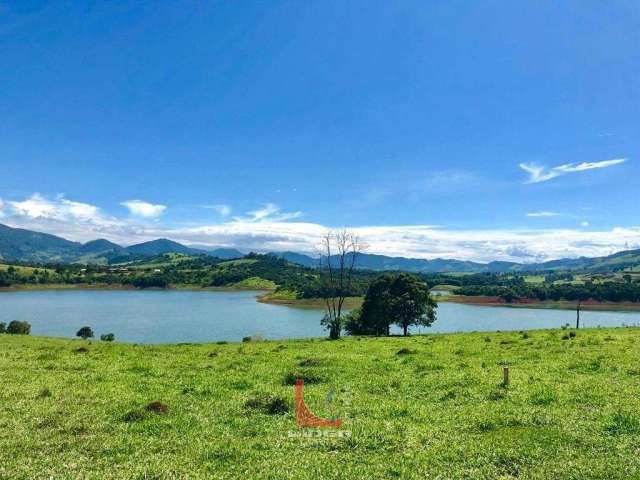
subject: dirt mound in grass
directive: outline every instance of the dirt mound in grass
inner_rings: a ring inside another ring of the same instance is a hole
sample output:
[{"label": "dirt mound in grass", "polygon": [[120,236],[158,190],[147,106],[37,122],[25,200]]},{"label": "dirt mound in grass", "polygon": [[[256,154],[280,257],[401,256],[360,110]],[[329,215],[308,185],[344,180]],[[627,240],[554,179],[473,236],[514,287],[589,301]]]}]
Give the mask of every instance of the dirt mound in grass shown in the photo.
[{"label": "dirt mound in grass", "polygon": [[151,412],[158,414],[164,415],[168,413],[169,407],[165,404],[159,401],[155,401],[150,403],[144,408],[148,411]]}]

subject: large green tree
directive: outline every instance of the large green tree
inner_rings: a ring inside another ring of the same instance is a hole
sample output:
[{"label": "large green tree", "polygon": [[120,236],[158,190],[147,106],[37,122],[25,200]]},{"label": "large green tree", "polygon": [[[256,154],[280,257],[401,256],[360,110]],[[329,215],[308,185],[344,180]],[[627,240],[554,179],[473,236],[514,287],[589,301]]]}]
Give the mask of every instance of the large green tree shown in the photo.
[{"label": "large green tree", "polygon": [[391,325],[396,324],[403,330],[403,334],[407,335],[410,327],[414,325],[430,326],[436,319],[437,302],[430,295],[427,285],[410,274],[384,274],[372,282],[368,290],[359,316],[350,318],[346,328],[351,334],[380,335],[389,335]]}]

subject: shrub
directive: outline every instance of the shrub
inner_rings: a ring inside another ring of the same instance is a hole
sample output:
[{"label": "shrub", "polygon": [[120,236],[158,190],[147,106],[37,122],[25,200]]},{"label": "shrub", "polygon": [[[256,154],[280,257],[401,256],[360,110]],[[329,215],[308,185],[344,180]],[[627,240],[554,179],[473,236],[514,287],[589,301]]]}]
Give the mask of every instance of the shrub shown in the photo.
[{"label": "shrub", "polygon": [[261,335],[255,335],[251,336],[247,336],[242,338],[242,342],[244,343],[253,342],[260,342],[265,341],[264,337]]},{"label": "shrub", "polygon": [[109,333],[107,334],[103,334],[100,336],[100,340],[103,341],[108,342],[112,342],[115,340],[115,336],[113,333]]},{"label": "shrub", "polygon": [[87,326],[83,326],[85,327],[80,328],[76,334],[77,337],[80,337],[85,340],[89,338],[93,338],[94,334],[91,328]]},{"label": "shrub", "polygon": [[414,354],[416,353],[415,350],[413,350],[409,348],[403,347],[405,348],[402,348],[395,354],[400,355]]},{"label": "shrub", "polygon": [[297,379],[301,379],[305,384],[316,384],[324,382],[324,379],[320,376],[312,373],[306,372],[289,372],[285,377],[283,381],[284,385],[295,385]]},{"label": "shrub", "polygon": [[51,397],[52,394],[49,388],[47,387],[43,387],[39,392],[37,396],[37,398],[46,398]]},{"label": "shrub", "polygon": [[488,394],[488,399],[492,401],[497,401],[501,400],[505,398],[505,394],[504,391],[500,390],[493,390]]},{"label": "shrub", "polygon": [[6,324],[2,322],[0,322],[0,334],[2,333],[6,333]]},{"label": "shrub", "polygon": [[168,287],[167,280],[159,276],[150,276],[146,277],[137,277],[133,279],[132,283],[135,287],[140,289],[151,288],[160,288],[164,289]]},{"label": "shrub", "polygon": [[11,321],[6,329],[6,333],[11,334],[15,334],[28,335],[30,334],[31,326],[28,322],[24,321],[19,321],[15,320]]},{"label": "shrub", "polygon": [[257,396],[250,399],[245,402],[245,408],[253,410],[257,410],[263,413],[271,415],[279,415],[286,414],[289,410],[289,406],[286,400],[282,397],[269,395],[260,395],[262,396]]},{"label": "shrub", "polygon": [[320,359],[314,358],[309,358],[302,360],[299,364],[299,366],[304,367],[310,367],[319,366],[323,363]]},{"label": "shrub", "polygon": [[122,417],[122,418],[124,422],[130,423],[138,421],[144,419],[144,413],[139,410],[133,410],[128,412]]},{"label": "shrub", "polygon": [[613,414],[605,428],[605,432],[612,435],[638,434],[640,431],[640,419],[633,414],[625,412],[617,412]]}]

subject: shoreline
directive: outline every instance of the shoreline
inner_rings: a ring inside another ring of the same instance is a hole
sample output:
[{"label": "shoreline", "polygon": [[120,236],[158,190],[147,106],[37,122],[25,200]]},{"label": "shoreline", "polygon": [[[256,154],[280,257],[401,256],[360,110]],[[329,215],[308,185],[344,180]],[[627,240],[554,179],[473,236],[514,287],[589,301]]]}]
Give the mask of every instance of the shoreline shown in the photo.
[{"label": "shoreline", "polygon": [[[300,299],[274,296],[274,291],[270,289],[262,289],[240,285],[219,287],[203,287],[196,285],[173,285],[166,288],[152,288],[140,289],[131,285],[81,284],[45,284],[43,285],[22,285],[6,287],[0,287],[0,293],[11,292],[46,291],[78,290],[97,291],[207,291],[233,292],[248,291],[257,292],[256,301],[260,303],[308,309],[324,309],[324,300],[317,298]],[[477,306],[494,307],[576,310],[576,303],[568,301],[540,301],[533,299],[516,301],[509,304],[499,297],[443,295],[436,295],[435,299],[440,303],[453,303]],[[581,304],[581,311],[640,311],[640,303],[626,302],[606,302],[586,301]],[[348,297],[345,301],[344,308],[349,309],[359,308],[362,304],[364,297]]]},{"label": "shoreline", "polygon": [[251,291],[261,293],[272,291],[253,287],[237,286],[215,287],[201,287],[197,285],[175,285],[164,288],[151,287],[142,289],[130,285],[112,284],[114,285],[98,284],[46,284],[42,285],[25,285],[5,287],[0,287],[0,293],[7,292],[49,291],[69,290],[120,291],[225,291],[230,292],[237,291]]},{"label": "shoreline", "polygon": [[[320,309],[324,308],[324,300],[319,298],[310,298],[298,299],[273,297],[268,293],[256,297],[256,300],[260,303],[285,306],[295,308],[316,309]],[[360,308],[364,297],[347,297],[343,306],[344,308],[349,309]]]},{"label": "shoreline", "polygon": [[[242,346],[260,344],[280,344],[284,342],[292,344],[328,340],[328,335],[324,335],[300,337],[286,337],[264,338],[260,340],[246,342],[241,339],[224,340],[208,339],[204,340],[150,343],[138,341],[116,340],[107,343],[97,338],[84,340],[76,336],[65,336],[38,334],[0,334],[0,341],[4,338],[24,338],[47,341],[61,341],[77,343],[79,345],[115,345],[135,347],[171,348],[192,347],[216,347],[224,345],[231,345]],[[565,328],[561,326],[555,328],[551,327],[525,328],[502,330],[485,330],[481,329],[473,330],[439,331],[410,333],[406,336],[399,333],[384,335],[350,335],[343,332],[339,341],[350,340],[378,340],[387,339],[400,341],[430,337],[454,337],[463,336],[513,334],[544,332],[554,332],[561,333],[567,331],[585,332],[594,331],[640,330],[640,325],[630,325],[606,326],[589,326],[576,329],[572,326]]]},{"label": "shoreline", "polygon": [[[576,310],[576,303],[567,301],[539,301],[535,300],[507,303],[498,297],[482,297],[476,296],[472,297],[445,295],[434,297],[438,303],[454,303],[487,307],[528,308],[543,309]],[[323,308],[323,299],[296,299],[272,297],[267,294],[257,297],[257,301],[263,303],[288,306],[295,308]],[[587,301],[582,303],[580,311],[640,311],[640,303],[624,302],[620,303]],[[345,308],[350,309],[361,307],[363,301],[363,297],[350,297],[345,300]]]},{"label": "shoreline", "polygon": [[[454,303],[478,306],[493,307],[522,308],[548,309],[571,310],[576,310],[576,302],[570,301],[541,301],[532,299],[519,301],[508,303],[498,297],[468,296],[462,296],[450,295],[448,296],[437,296],[435,297],[438,302],[449,303]],[[640,310],[640,303],[626,302],[608,302],[586,301],[581,303],[580,311],[636,311]]]}]

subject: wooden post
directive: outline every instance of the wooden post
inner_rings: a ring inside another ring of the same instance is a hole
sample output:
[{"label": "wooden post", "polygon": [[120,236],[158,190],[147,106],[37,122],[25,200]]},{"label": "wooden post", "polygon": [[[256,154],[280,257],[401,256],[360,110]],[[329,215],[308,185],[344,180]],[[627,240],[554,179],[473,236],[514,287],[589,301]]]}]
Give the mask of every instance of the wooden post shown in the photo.
[{"label": "wooden post", "polygon": [[509,385],[509,368],[510,367],[506,366],[503,369],[503,386],[506,387]]}]

